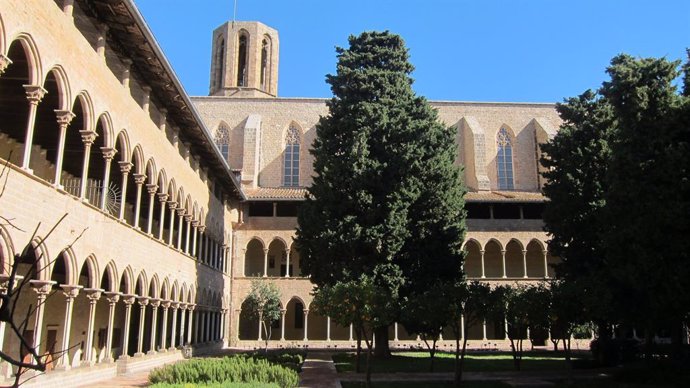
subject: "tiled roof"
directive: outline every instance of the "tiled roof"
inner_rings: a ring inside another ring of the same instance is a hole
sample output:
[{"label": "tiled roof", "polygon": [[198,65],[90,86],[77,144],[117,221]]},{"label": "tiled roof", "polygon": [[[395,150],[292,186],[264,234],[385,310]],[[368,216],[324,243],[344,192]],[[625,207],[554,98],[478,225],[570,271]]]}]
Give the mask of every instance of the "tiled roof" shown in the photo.
[{"label": "tiled roof", "polygon": [[244,193],[248,200],[303,200],[307,191],[305,188],[297,187],[259,187],[261,188],[243,189]]},{"label": "tiled roof", "polygon": [[483,191],[479,192],[468,192],[465,197],[466,200],[472,202],[541,202],[545,201],[545,197],[539,192],[502,191]]},{"label": "tiled roof", "polygon": [[[472,202],[542,202],[546,199],[541,193],[537,192],[501,191],[485,191],[481,192],[468,192],[465,197],[466,200]],[[258,188],[244,189],[243,192],[248,200],[303,200],[307,192],[306,188],[299,187],[262,187]]]}]

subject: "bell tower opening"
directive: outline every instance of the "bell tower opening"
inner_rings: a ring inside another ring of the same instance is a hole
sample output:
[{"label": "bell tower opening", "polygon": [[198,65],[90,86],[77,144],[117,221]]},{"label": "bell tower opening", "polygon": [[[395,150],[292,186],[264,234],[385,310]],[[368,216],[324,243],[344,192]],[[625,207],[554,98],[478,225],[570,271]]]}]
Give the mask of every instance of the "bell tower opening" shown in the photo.
[{"label": "bell tower opening", "polygon": [[277,31],[259,22],[235,22],[226,22],[213,31],[213,40],[209,95],[216,96],[239,97],[277,97],[279,45],[278,35]]}]

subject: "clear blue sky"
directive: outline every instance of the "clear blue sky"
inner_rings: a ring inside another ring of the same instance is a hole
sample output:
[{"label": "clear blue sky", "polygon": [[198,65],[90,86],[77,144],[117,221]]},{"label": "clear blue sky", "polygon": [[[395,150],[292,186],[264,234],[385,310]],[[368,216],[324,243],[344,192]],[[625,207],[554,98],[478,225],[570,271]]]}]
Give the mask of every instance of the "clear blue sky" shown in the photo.
[{"label": "clear blue sky", "polygon": [[[612,56],[622,52],[638,56],[665,56],[671,59],[685,59],[685,48],[690,46],[690,0],[529,0],[245,0],[238,0],[237,20],[262,22],[278,30],[280,40],[279,97],[329,97],[331,93],[324,76],[335,71],[335,46],[347,46],[347,36],[367,30],[389,30],[403,36],[410,50],[416,92],[433,100],[555,102],[599,86],[606,77],[604,71]],[[135,0],[178,75],[190,95],[208,95],[211,35],[214,28],[233,17],[233,0]]]}]

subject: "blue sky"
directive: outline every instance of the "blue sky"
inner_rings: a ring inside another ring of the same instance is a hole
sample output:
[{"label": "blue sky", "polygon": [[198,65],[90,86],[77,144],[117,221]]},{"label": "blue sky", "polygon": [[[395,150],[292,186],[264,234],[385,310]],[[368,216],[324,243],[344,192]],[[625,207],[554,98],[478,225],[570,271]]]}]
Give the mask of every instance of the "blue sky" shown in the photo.
[{"label": "blue sky", "polygon": [[[569,0],[522,0],[237,0],[237,20],[260,21],[278,30],[280,40],[279,97],[329,97],[331,93],[324,76],[335,71],[335,46],[347,46],[347,36],[367,30],[389,30],[402,36],[410,49],[411,61],[417,69],[413,74],[415,92],[434,100],[555,102],[598,86],[606,79],[605,68],[613,55],[623,52],[638,56],[665,56],[671,59],[685,59],[685,48],[690,46],[690,0]],[[208,95],[212,30],[233,17],[233,0],[135,0],[146,20],[190,95]]]}]

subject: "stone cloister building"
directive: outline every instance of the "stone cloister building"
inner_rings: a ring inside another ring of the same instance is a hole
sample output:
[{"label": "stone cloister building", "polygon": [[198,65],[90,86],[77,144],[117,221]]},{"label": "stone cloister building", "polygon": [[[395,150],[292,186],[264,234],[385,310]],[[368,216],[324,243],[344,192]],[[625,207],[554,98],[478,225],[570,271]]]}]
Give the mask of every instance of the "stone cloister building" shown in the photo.
[{"label": "stone cloister building", "polygon": [[[31,306],[38,306],[23,334],[43,354],[56,354],[49,373],[31,382],[38,384],[85,382],[181,359],[180,346],[191,345],[199,352],[225,346],[253,347],[261,337],[257,321],[250,319],[243,304],[253,280],[262,279],[276,283],[281,291],[282,319],[272,333],[280,346],[352,346],[352,332],[310,311],[312,284],[301,272],[299,250],[293,242],[297,209],[311,180],[313,159],[309,152],[319,116],[328,113],[324,99],[278,98],[278,32],[258,22],[230,22],[214,30],[209,97],[188,97],[132,0],[0,0],[0,161],[5,165],[0,213],[7,221],[0,224],[0,281],[4,285],[13,264],[31,280],[22,295],[21,315]],[[457,128],[458,162],[466,168],[468,222],[466,271],[469,277],[495,283],[536,282],[553,274],[541,218],[544,199],[540,193],[539,145],[555,134],[560,121],[552,104],[482,103],[433,101],[443,123]],[[465,334],[478,345],[503,341],[502,321],[466,327]],[[19,354],[19,340],[0,323],[0,350]],[[391,325],[391,339],[396,343],[415,342],[399,325]],[[0,380],[12,376],[12,367],[2,364]],[[23,261],[15,263],[15,255],[25,252]]]}]

